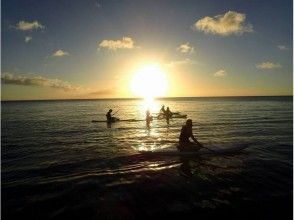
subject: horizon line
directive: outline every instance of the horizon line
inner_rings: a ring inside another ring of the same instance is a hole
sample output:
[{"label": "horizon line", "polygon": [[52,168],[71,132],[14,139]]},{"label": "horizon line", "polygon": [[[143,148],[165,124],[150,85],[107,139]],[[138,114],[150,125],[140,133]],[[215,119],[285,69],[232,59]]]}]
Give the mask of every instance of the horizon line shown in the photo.
[{"label": "horizon line", "polygon": [[[121,97],[119,98],[74,98],[54,99],[12,99],[2,100],[1,98],[1,102],[9,102],[34,101],[70,101],[95,100],[143,100],[146,98],[142,97],[128,97],[130,98],[125,97]],[[176,99],[195,98],[235,98],[258,97],[293,97],[293,94],[289,95],[258,95],[230,96],[189,96],[169,97],[155,97],[154,100],[169,99]]]}]

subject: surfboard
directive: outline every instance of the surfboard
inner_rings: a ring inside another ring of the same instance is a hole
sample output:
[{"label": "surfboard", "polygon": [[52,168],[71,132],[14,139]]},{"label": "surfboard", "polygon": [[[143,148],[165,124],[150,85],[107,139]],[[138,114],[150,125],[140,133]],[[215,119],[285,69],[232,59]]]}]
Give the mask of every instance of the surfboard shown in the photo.
[{"label": "surfboard", "polygon": [[[122,122],[135,122],[144,121],[146,120],[132,119],[119,119],[121,120],[117,120],[111,123]],[[104,120],[92,120],[93,123],[97,123],[102,122],[106,123],[108,121]]]},{"label": "surfboard", "polygon": [[[187,118],[187,114],[182,115],[180,114],[174,114],[176,115],[171,115],[173,116],[169,119],[183,118]],[[161,114],[162,115],[158,115],[157,118],[158,120],[165,119],[165,115]]]},{"label": "surfboard", "polygon": [[187,117],[186,113],[185,115],[173,115],[172,118],[187,118]]},{"label": "surfboard", "polygon": [[177,147],[157,150],[151,151],[139,151],[140,153],[145,155],[162,156],[189,156],[208,155],[217,155],[232,154],[240,152],[242,150],[247,148],[249,146],[247,145],[240,145],[238,146],[226,148],[215,148],[210,147],[209,150],[205,148],[203,148],[197,151],[179,151],[175,148]]}]

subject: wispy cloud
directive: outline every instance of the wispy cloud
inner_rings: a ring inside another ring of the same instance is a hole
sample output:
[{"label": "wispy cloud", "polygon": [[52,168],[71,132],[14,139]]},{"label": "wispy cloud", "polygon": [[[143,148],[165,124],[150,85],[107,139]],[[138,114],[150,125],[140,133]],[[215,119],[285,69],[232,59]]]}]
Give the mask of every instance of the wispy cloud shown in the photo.
[{"label": "wispy cloud", "polygon": [[57,79],[50,79],[40,76],[24,75],[20,75],[16,76],[12,74],[8,73],[4,73],[2,77],[1,78],[1,82],[5,84],[21,85],[26,86],[32,86],[49,87],[59,89],[66,91],[76,90],[80,88],[79,86],[75,86],[68,82]]},{"label": "wispy cloud", "polygon": [[103,89],[93,92],[89,93],[88,95],[92,97],[98,96],[99,97],[105,95],[111,95],[115,94],[115,91],[112,89]]},{"label": "wispy cloud", "polygon": [[129,37],[123,37],[122,40],[103,40],[103,41],[99,43],[99,48],[105,48],[110,50],[125,49],[133,49],[134,47],[134,41]]},{"label": "wispy cloud", "polygon": [[205,17],[199,20],[194,24],[192,28],[195,29],[202,31],[206,33],[219,34],[217,35],[227,36],[233,34],[237,34],[241,35],[246,32],[253,32],[253,26],[250,24],[245,24],[246,15],[244,14],[232,11],[229,11],[224,14],[221,15],[217,15],[213,17]]},{"label": "wispy cloud", "polygon": [[284,45],[278,45],[277,47],[281,50],[287,50],[288,48]]},{"label": "wispy cloud", "polygon": [[256,64],[256,67],[259,69],[268,69],[281,68],[282,66],[278,63],[267,62],[263,62],[259,64]]},{"label": "wispy cloud", "polygon": [[28,36],[26,36],[24,41],[27,43],[31,41],[32,39],[32,37]]},{"label": "wispy cloud", "polygon": [[40,23],[41,22],[35,21],[31,22],[25,21],[19,21],[16,25],[15,27],[17,30],[28,31],[36,29],[36,30],[39,29],[45,29],[45,26]]},{"label": "wispy cloud", "polygon": [[223,77],[227,76],[227,72],[224,70],[222,69],[220,70],[215,73],[214,74],[215,77]]},{"label": "wispy cloud", "polygon": [[55,52],[54,53],[52,56],[54,57],[58,57],[69,56],[69,53],[60,49]]},{"label": "wispy cloud", "polygon": [[188,58],[187,58],[183,60],[172,61],[166,64],[168,67],[175,67],[185,65],[193,65],[200,64],[196,61],[192,60]]},{"label": "wispy cloud", "polygon": [[190,44],[188,42],[184,44],[182,44],[176,49],[182,53],[193,53],[194,52],[194,48],[188,45]]}]

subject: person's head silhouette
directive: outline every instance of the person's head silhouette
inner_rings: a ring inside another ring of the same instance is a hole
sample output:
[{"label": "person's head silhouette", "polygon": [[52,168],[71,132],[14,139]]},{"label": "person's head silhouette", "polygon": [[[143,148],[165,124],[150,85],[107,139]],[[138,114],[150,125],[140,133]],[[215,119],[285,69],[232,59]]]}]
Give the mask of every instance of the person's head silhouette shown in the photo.
[{"label": "person's head silhouette", "polygon": [[192,127],[193,126],[192,121],[193,120],[189,119],[186,121],[186,125],[189,127]]}]

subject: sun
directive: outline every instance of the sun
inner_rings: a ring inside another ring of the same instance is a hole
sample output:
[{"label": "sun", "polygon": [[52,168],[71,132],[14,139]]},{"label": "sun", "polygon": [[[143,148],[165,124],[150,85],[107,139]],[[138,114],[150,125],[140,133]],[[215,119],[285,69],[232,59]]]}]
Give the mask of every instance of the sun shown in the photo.
[{"label": "sun", "polygon": [[131,83],[131,89],[134,95],[137,96],[142,97],[148,100],[152,99],[155,97],[160,97],[165,96],[167,91],[168,83],[166,75],[161,69],[159,65],[155,64],[151,64],[142,67],[135,72],[132,78]]}]

